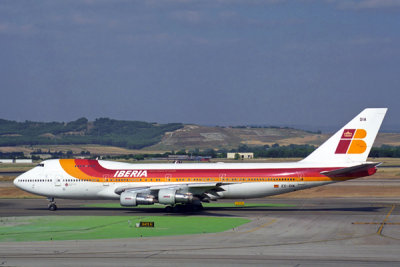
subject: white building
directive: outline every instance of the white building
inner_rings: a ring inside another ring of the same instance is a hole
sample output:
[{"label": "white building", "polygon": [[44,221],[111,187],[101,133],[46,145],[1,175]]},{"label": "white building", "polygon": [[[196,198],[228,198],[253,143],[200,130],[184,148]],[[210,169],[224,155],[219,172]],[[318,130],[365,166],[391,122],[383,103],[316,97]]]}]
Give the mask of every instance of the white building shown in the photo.
[{"label": "white building", "polygon": [[235,155],[239,153],[240,159],[253,159],[254,157],[254,153],[252,152],[230,152],[228,153],[227,154],[227,159],[235,159]]},{"label": "white building", "polygon": [[32,163],[32,159],[0,159],[0,163],[10,163],[23,164]]},{"label": "white building", "polygon": [[22,164],[33,163],[32,159],[17,159],[16,158],[15,163],[19,164],[17,163]]}]

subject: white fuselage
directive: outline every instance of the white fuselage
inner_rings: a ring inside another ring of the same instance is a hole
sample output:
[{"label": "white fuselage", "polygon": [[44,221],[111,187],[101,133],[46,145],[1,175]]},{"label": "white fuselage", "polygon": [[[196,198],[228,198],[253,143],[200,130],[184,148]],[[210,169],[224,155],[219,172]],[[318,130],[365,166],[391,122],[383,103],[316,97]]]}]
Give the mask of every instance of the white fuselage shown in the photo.
[{"label": "white fuselage", "polygon": [[[224,191],[217,192],[219,198],[254,198],[280,194],[330,183],[338,181],[331,179],[312,177],[305,171],[312,167],[314,169],[319,166],[309,166],[299,163],[275,163],[271,164],[253,163],[212,163],[190,164],[133,164],[105,161],[99,161],[100,165],[117,173],[121,169],[145,170],[150,173],[153,169],[165,173],[170,173],[169,180],[156,181],[157,179],[143,178],[129,179],[125,177],[114,178],[101,181],[97,179],[88,179],[73,176],[66,172],[60,164],[60,160],[48,160],[43,163],[44,166],[38,166],[16,178],[13,183],[21,189],[34,194],[50,197],[72,199],[119,199],[120,195],[115,192],[119,188],[139,188],[163,186],[178,186],[184,184],[207,184],[213,181],[224,183],[221,187]],[[192,178],[183,177],[174,179],[174,174],[179,170],[189,170],[193,172],[210,171],[210,177]],[[260,170],[273,170],[272,174],[261,177],[257,177],[246,175],[247,171]],[[231,170],[240,171],[243,175],[232,177],[225,173]],[[338,166],[322,166],[318,168],[338,168]]]}]

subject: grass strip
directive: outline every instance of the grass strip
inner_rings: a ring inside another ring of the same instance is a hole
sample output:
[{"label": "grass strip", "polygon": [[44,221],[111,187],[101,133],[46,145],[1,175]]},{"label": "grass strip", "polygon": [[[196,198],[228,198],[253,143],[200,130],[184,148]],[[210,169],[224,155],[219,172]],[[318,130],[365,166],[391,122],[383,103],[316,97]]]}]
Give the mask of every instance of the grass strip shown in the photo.
[{"label": "grass strip", "polygon": [[[36,217],[4,217],[0,218],[0,242],[31,241],[68,240],[81,240],[147,237],[194,234],[222,232],[237,227],[250,221],[249,219],[239,218],[232,218],[180,216],[61,216],[38,216]],[[136,228],[136,224],[141,221],[148,222],[154,222],[155,228]]]}]

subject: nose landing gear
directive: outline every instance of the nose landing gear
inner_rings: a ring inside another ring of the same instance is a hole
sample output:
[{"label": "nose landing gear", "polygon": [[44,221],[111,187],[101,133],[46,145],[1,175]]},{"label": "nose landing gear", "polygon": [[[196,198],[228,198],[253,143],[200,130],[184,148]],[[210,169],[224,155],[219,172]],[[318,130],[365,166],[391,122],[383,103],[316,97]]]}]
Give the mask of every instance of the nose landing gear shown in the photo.
[{"label": "nose landing gear", "polygon": [[55,202],[53,197],[48,197],[47,199],[50,203],[48,205],[48,209],[51,211],[56,211],[57,209],[56,202]]}]

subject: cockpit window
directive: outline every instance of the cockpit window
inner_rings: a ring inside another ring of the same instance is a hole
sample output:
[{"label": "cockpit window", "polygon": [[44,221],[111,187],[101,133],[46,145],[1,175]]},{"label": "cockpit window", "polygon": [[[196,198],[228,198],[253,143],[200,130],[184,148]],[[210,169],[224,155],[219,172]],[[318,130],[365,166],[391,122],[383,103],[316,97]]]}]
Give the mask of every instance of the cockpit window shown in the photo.
[{"label": "cockpit window", "polygon": [[44,167],[44,164],[42,163],[40,163],[36,166],[40,167]]}]

